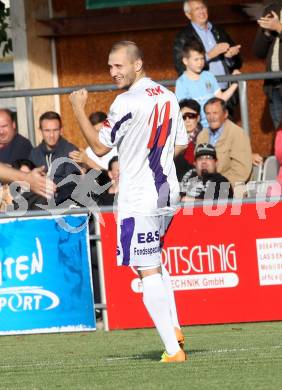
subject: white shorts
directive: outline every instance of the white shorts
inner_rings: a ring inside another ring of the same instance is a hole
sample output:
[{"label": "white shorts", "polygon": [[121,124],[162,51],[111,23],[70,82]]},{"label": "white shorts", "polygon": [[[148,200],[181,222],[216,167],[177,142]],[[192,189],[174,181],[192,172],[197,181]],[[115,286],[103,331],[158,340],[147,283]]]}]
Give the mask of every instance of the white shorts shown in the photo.
[{"label": "white shorts", "polygon": [[117,240],[118,244],[117,251],[117,261],[118,265],[135,266],[154,266],[158,267],[161,263],[161,253],[164,236],[169,226],[173,216],[173,213],[153,216],[134,216],[119,215],[117,231]]}]

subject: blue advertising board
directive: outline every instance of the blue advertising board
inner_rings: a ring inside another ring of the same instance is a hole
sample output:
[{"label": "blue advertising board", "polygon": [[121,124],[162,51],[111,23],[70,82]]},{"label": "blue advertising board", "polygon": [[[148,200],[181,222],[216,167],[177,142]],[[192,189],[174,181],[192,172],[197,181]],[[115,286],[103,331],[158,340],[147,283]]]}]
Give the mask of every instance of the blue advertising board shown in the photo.
[{"label": "blue advertising board", "polygon": [[92,330],[96,328],[89,245],[88,220],[87,215],[69,215],[67,216],[59,216],[7,219],[0,219],[0,334],[39,333],[64,331],[79,331]]}]

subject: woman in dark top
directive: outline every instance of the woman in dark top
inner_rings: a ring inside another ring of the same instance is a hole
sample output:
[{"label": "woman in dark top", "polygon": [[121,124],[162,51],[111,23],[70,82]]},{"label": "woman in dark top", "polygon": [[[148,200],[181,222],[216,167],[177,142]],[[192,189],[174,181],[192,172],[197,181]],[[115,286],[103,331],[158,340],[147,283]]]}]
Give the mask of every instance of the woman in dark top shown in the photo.
[{"label": "woman in dark top", "polygon": [[176,157],[175,161],[177,177],[179,182],[181,182],[182,178],[190,169],[194,168],[194,151],[196,143],[196,139],[199,133],[202,129],[200,122],[200,107],[199,103],[195,100],[191,99],[184,99],[179,102],[180,109],[189,138],[189,142],[187,147],[185,151]]},{"label": "woman in dark top", "polygon": [[109,161],[108,170],[108,175],[111,181],[111,186],[104,192],[100,195],[99,194],[98,203],[101,206],[111,206],[115,203],[115,199],[118,194],[119,180],[119,165],[118,158],[119,157],[115,156]]}]

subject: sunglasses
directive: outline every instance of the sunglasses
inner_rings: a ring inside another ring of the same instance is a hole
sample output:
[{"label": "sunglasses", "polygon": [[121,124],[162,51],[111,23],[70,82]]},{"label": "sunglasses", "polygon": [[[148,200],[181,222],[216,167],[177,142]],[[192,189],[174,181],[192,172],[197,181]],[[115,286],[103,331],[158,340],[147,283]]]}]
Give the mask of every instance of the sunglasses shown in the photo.
[{"label": "sunglasses", "polygon": [[184,121],[188,118],[191,119],[195,119],[199,116],[198,115],[197,113],[186,113],[182,116]]}]

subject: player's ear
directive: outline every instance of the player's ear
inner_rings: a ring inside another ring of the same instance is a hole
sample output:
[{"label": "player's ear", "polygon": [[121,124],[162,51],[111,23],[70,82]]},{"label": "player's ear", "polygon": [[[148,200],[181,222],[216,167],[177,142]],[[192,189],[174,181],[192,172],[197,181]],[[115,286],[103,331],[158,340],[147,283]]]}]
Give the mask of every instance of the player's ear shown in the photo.
[{"label": "player's ear", "polygon": [[143,61],[141,59],[137,59],[135,62],[135,69],[137,72],[141,71],[141,70],[143,66]]}]

